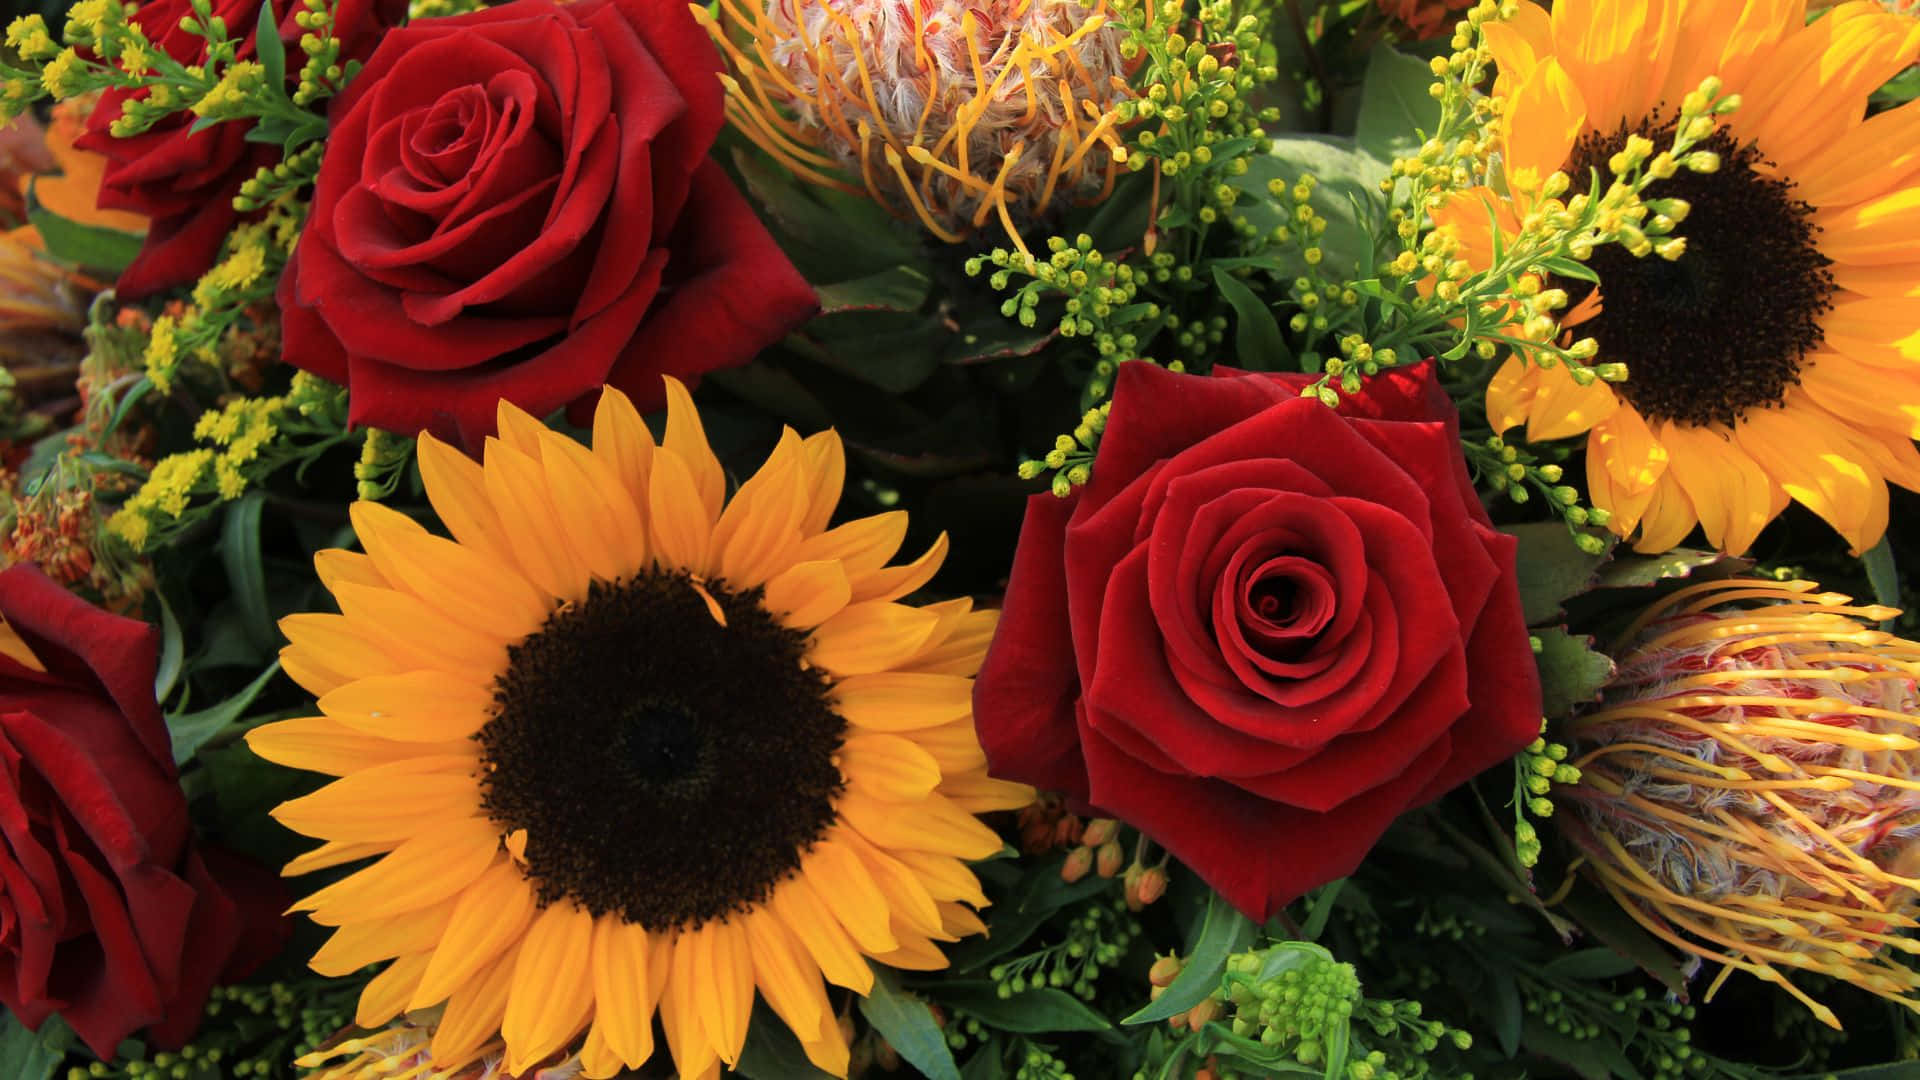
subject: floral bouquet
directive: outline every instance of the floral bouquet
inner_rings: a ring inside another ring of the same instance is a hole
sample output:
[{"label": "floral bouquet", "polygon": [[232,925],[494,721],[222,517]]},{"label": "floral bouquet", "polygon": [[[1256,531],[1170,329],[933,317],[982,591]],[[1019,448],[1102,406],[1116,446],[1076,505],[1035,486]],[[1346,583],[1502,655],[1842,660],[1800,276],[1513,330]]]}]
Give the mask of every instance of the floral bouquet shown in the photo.
[{"label": "floral bouquet", "polygon": [[1920,556],[1920,17],[1894,0],[430,0],[84,0],[11,18],[0,66],[0,762],[0,1078],[496,1080],[897,1077],[961,1080],[1920,1078],[1920,650],[1900,569]]}]

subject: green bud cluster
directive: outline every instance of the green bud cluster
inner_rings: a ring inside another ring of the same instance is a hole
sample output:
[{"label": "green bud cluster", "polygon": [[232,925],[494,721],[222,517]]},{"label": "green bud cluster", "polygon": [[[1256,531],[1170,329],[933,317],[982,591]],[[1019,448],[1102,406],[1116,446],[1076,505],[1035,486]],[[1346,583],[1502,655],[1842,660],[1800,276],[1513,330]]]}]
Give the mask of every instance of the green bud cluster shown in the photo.
[{"label": "green bud cluster", "polygon": [[1483,439],[1464,438],[1463,449],[1476,484],[1496,497],[1502,495],[1515,504],[1528,504],[1536,499],[1564,522],[1576,547],[1587,555],[1603,555],[1610,543],[1600,531],[1611,521],[1611,514],[1603,508],[1583,503],[1579,490],[1570,484],[1563,464],[1573,453],[1566,445],[1515,446],[1497,434],[1488,433]]},{"label": "green bud cluster", "polygon": [[370,427],[366,431],[361,457],[354,467],[358,498],[377,502],[391,495],[407,475],[408,466],[412,461],[416,443],[415,439]]},{"label": "green bud cluster", "polygon": [[1548,818],[1554,813],[1554,804],[1549,795],[1554,784],[1568,785],[1579,783],[1581,771],[1566,760],[1569,753],[1568,745],[1548,741],[1545,736],[1546,720],[1542,718],[1542,734],[1513,759],[1515,775],[1512,803],[1515,815],[1515,854],[1521,865],[1530,868],[1537,864],[1542,849],[1537,830],[1527,818]]},{"label": "green bud cluster", "polygon": [[1091,902],[1068,922],[1063,940],[997,963],[988,971],[998,996],[1005,999],[1039,988],[1051,988],[1071,993],[1085,1001],[1093,1001],[1100,975],[1118,966],[1142,931],[1139,921],[1128,909],[1123,899]]},{"label": "green bud cluster", "polygon": [[203,1022],[192,1042],[175,1051],[155,1051],[134,1040],[121,1044],[122,1055],[110,1061],[71,1066],[56,1075],[66,1080],[226,1080],[230,1078],[272,1080],[296,1075],[293,1059],[313,1049],[351,1025],[363,980],[306,979],[262,985],[216,987],[209,996]]}]

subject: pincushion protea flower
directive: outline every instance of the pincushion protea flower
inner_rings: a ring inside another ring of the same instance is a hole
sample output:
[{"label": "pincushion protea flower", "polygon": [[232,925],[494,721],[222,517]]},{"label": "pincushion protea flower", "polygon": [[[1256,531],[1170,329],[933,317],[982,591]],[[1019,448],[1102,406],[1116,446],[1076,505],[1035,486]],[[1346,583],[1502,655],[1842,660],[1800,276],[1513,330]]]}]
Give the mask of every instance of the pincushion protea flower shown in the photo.
[{"label": "pincushion protea flower", "polygon": [[1707,996],[1735,969],[1778,984],[1836,1029],[1836,1015],[1786,980],[1796,968],[1841,979],[1920,1013],[1920,973],[1894,960],[1890,952],[1920,953],[1920,942],[1900,932],[1920,925],[1920,881],[1910,875],[1920,866],[1920,704],[1920,646],[1869,626],[1898,613],[1891,608],[1857,605],[1810,582],[1734,579],[1684,587],[1652,607],[1634,624],[1601,708],[1574,721],[1570,730],[1583,780],[1565,793],[1581,811],[1569,828],[1598,879],[1636,920],[1661,939],[1707,962],[1724,965]]},{"label": "pincushion protea flower", "polygon": [[[694,6],[739,76],[726,78],[728,116],[736,127],[803,179],[858,194],[863,190],[901,217],[917,217],[940,239],[956,243],[995,216],[1018,245],[1017,220],[1037,216],[1056,199],[1076,202],[1105,197],[1126,154],[1115,131],[1118,104],[1130,96],[1122,75],[1119,26],[1109,25],[1103,0],[982,0],[721,0],[716,15]],[[859,187],[835,175],[842,170],[859,178]]]}]

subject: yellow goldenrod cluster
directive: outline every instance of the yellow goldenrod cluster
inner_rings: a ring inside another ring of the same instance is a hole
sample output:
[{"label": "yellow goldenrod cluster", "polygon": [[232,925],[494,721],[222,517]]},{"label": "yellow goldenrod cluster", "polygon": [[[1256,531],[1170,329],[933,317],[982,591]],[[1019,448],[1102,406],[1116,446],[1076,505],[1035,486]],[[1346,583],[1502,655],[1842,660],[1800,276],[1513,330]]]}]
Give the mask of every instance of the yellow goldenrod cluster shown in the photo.
[{"label": "yellow goldenrod cluster", "polygon": [[361,456],[354,469],[359,497],[364,500],[377,501],[390,495],[399,484],[413,455],[416,440],[372,427],[367,430]]},{"label": "yellow goldenrod cluster", "polygon": [[1643,613],[1613,652],[1620,666],[1599,707],[1567,725],[1581,779],[1558,795],[1580,811],[1567,828],[1599,882],[1651,933],[1700,960],[1723,967],[1707,996],[1736,970],[1781,986],[1833,1028],[1838,1018],[1786,978],[1794,970],[1830,975],[1920,1013],[1920,973],[1892,954],[1919,955],[1920,886],[1920,644],[1897,638],[1873,625],[1898,613],[1888,607],[1860,606],[1811,582],[1737,578],[1680,588]]},{"label": "yellow goldenrod cluster", "polygon": [[285,396],[236,397],[202,414],[194,427],[194,437],[206,446],[164,457],[154,466],[143,485],[109,518],[107,529],[138,553],[177,533],[214,508],[240,497],[254,484],[285,465],[313,458],[348,439],[345,394],[341,388],[301,371]]}]

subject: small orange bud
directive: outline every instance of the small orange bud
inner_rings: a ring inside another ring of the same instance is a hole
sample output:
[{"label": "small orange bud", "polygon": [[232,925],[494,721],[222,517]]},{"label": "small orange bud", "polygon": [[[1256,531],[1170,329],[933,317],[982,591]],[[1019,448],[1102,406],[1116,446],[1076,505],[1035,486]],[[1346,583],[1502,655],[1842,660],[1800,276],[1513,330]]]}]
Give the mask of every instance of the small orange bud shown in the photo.
[{"label": "small orange bud", "polygon": [[1090,847],[1099,847],[1117,838],[1121,824],[1117,820],[1109,818],[1095,818],[1086,823],[1079,842]]},{"label": "small orange bud", "polygon": [[1184,961],[1176,954],[1169,954],[1157,958],[1149,970],[1148,977],[1150,983],[1156,987],[1166,987],[1172,983],[1184,966]]},{"label": "small orange bud", "polygon": [[1186,1023],[1190,1031],[1197,1032],[1207,1024],[1219,1016],[1222,1010],[1221,1002],[1215,998],[1210,997],[1195,1005],[1186,1015]]},{"label": "small orange bud", "polygon": [[1060,871],[1062,880],[1070,884],[1081,880],[1093,868],[1093,850],[1086,847],[1078,847],[1069,853]]},{"label": "small orange bud", "polygon": [[1126,897],[1129,908],[1136,911],[1155,902],[1164,895],[1168,886],[1168,876],[1164,866],[1144,867],[1138,877],[1129,882]]},{"label": "small orange bud", "polygon": [[[1119,873],[1125,856],[1124,850],[1118,840],[1108,840],[1098,848],[1096,870],[1100,877],[1110,878]],[[1078,850],[1084,851],[1089,849],[1084,847]]]}]

